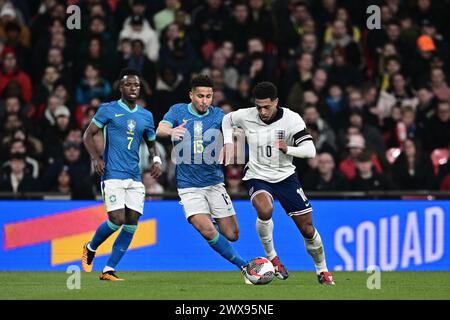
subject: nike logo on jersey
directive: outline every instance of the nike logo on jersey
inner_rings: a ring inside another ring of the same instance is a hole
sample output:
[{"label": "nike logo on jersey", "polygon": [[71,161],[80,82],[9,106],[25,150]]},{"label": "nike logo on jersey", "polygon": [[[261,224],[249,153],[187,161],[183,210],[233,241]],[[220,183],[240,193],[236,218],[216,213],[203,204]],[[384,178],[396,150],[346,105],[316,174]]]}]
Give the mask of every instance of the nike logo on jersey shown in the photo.
[{"label": "nike logo on jersey", "polygon": [[119,117],[125,115],[123,114],[117,114],[116,112],[115,117]]}]

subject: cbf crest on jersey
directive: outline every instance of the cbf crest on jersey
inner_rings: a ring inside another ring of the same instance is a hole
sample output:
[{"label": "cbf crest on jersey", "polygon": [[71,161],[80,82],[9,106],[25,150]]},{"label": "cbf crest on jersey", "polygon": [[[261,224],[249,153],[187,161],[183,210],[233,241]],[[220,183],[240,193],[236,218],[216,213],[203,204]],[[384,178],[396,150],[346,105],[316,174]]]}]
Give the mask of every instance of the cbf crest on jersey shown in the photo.
[{"label": "cbf crest on jersey", "polygon": [[194,124],[194,138],[200,138],[202,137],[203,125],[202,121],[195,121]]},{"label": "cbf crest on jersey", "polygon": [[128,131],[130,134],[134,134],[134,130],[136,126],[136,122],[133,120],[131,119],[127,121],[127,125]]}]

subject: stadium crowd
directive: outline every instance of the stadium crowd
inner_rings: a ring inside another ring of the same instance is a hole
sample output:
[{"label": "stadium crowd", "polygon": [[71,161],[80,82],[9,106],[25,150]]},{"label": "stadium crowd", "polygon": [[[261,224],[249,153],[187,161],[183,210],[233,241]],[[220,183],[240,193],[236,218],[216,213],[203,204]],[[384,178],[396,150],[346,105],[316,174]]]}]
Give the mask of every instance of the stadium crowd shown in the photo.
[{"label": "stadium crowd", "polygon": [[[173,103],[189,101],[189,82],[193,75],[203,73],[209,74],[215,84],[214,104],[227,112],[252,105],[251,90],[259,81],[273,81],[279,88],[280,106],[287,107],[301,114],[314,139],[318,156],[309,160],[295,160],[300,180],[307,191],[424,190],[450,190],[450,76],[448,60],[450,56],[450,1],[426,0],[345,1],[331,0],[256,0],[238,1],[216,0],[48,0],[37,1],[0,0],[0,192],[22,193],[35,191],[71,194],[73,199],[89,199],[99,192],[99,177],[93,174],[89,157],[82,142],[83,133],[101,103],[119,98],[116,76],[123,67],[131,67],[140,71],[142,80],[140,104],[153,113],[156,126]],[[175,190],[174,165],[170,160],[171,141],[157,141],[164,160],[164,175],[156,182],[147,171],[149,164],[145,144],[141,147],[143,180],[148,194]],[[226,183],[231,193],[242,192],[242,167],[232,166],[225,170]],[[66,7],[76,3],[81,9],[81,29],[68,30]],[[366,7],[372,4],[380,5],[381,29],[368,30]]]}]

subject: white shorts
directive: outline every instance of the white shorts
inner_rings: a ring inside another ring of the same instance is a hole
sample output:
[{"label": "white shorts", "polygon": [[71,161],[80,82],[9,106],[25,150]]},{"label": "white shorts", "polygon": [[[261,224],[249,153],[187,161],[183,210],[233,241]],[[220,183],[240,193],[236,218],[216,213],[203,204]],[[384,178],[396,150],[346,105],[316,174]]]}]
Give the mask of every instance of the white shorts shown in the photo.
[{"label": "white shorts", "polygon": [[221,183],[216,185],[199,188],[186,188],[178,189],[178,193],[181,199],[180,203],[183,207],[186,219],[195,214],[209,214],[214,218],[222,218],[235,215],[235,212],[230,198],[225,188],[223,183]]},{"label": "white shorts", "polygon": [[143,214],[145,195],[145,188],[142,182],[135,181],[131,179],[110,179],[102,182],[102,188],[101,188],[106,210],[108,212],[124,208],[126,207],[139,213]]}]

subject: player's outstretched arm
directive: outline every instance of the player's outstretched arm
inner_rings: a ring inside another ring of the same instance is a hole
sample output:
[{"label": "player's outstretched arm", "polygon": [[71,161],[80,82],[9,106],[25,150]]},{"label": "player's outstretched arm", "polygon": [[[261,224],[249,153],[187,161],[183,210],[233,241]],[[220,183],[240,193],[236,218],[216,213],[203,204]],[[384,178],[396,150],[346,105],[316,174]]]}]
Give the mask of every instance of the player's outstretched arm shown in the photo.
[{"label": "player's outstretched arm", "polygon": [[100,153],[98,152],[96,147],[94,138],[98,133],[102,134],[102,132],[98,126],[91,122],[85,132],[83,136],[83,141],[85,146],[87,150],[90,155],[95,171],[100,175],[104,175],[105,164],[102,158]]},{"label": "player's outstretched arm", "polygon": [[174,128],[172,128],[170,124],[166,122],[160,122],[157,128],[156,133],[157,137],[163,138],[166,137],[171,137],[175,141],[181,140],[185,133],[187,129],[185,128],[186,124],[186,122],[182,122],[184,123],[179,126]]}]

